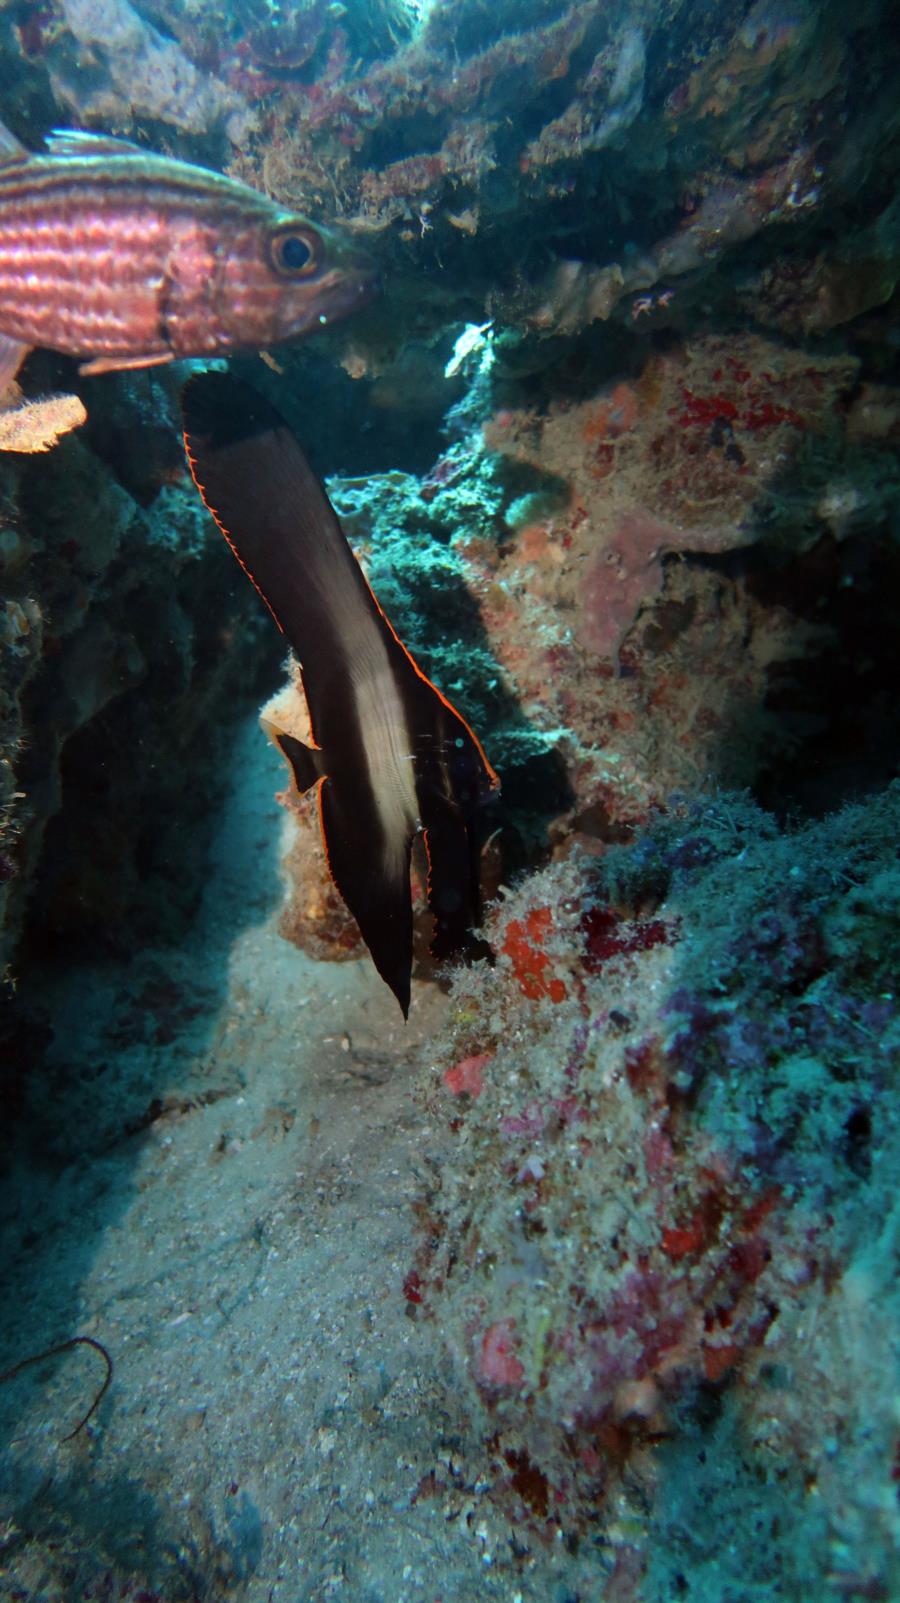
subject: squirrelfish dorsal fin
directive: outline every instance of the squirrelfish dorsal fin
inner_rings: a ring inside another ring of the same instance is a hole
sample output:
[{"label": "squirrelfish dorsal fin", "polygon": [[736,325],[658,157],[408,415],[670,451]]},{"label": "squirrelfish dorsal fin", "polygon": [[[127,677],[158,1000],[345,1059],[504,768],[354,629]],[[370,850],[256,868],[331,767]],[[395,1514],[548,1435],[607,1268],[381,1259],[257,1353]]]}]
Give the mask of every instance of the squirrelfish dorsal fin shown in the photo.
[{"label": "squirrelfish dorsal fin", "polygon": [[54,156],[105,156],[147,154],[138,145],[112,135],[88,130],[67,130],[53,129],[45,141],[47,152]]},{"label": "squirrelfish dorsal fin", "polygon": [[0,166],[26,158],[29,153],[22,143],[5,124],[0,121]]}]

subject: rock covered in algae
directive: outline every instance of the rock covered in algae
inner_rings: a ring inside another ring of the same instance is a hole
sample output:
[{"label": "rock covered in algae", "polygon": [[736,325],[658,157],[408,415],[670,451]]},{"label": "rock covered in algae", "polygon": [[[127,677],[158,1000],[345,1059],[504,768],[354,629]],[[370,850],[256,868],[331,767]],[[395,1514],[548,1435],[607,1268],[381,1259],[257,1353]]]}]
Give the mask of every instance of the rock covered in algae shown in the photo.
[{"label": "rock covered in algae", "polygon": [[[187,915],[198,889],[188,865],[192,852],[180,807],[192,812],[200,839],[216,783],[208,758],[235,691],[273,651],[255,617],[255,597],[232,589],[231,558],[184,477],[172,483],[169,461],[156,462],[145,404],[118,392],[118,416],[130,448],[142,440],[145,507],[93,447],[108,443],[115,462],[120,443],[104,434],[102,402],[90,428],[37,457],[7,451],[0,458],[0,944],[4,964],[13,956],[27,906],[47,937],[61,938],[79,930],[116,946],[136,940],[142,918],[159,928]],[[173,874],[158,898],[140,894],[150,862],[166,859]],[[238,620],[247,623],[237,649]],[[126,477],[138,488],[132,461]]]},{"label": "rock covered in algae", "polygon": [[898,1133],[887,1090],[900,1065],[900,1025],[891,954],[900,892],[895,853],[900,787],[880,797],[786,834],[741,796],[675,806],[644,835],[600,864],[579,854],[526,880],[490,917],[497,967],[456,978],[450,1035],[435,1052],[431,1109],[456,1131],[457,1159],[423,1203],[424,1232],[407,1293],[448,1349],[482,1435],[490,1493],[522,1528],[593,1539],[603,1574],[631,1572],[634,1598],[668,1598],[691,1554],[690,1527],[708,1498],[729,1520],[729,1547],[719,1555],[722,1585],[764,1584],[769,1556],[755,1551],[755,1514],[772,1470],[793,1535],[777,1595],[813,1595],[823,1572],[854,1575],[889,1594],[898,1522],[892,1490],[894,1427],[887,1395],[891,1322],[897,1317],[895,1165]]},{"label": "rock covered in algae", "polygon": [[[589,847],[621,839],[675,790],[692,789],[705,774],[724,784],[754,784],[793,755],[796,726],[780,722],[776,702],[793,674],[806,685],[796,717],[818,717],[813,663],[841,678],[834,652],[841,594],[854,595],[860,621],[877,588],[875,563],[892,573],[896,429],[889,386],[854,406],[860,362],[856,356],[813,353],[754,334],[710,335],[645,351],[639,369],[576,398],[552,394],[528,409],[497,405],[504,386],[502,340],[496,366],[479,372],[449,418],[445,449],[424,475],[394,472],[331,481],[331,495],[384,608],[423,667],[475,727],[503,781],[501,872],[508,876],[575,831]],[[323,867],[315,872],[316,904],[332,906]],[[298,900],[310,884],[295,858]],[[859,549],[872,571],[845,582],[860,564]],[[313,934],[305,913],[293,927]],[[334,950],[346,949],[342,922]]]}]

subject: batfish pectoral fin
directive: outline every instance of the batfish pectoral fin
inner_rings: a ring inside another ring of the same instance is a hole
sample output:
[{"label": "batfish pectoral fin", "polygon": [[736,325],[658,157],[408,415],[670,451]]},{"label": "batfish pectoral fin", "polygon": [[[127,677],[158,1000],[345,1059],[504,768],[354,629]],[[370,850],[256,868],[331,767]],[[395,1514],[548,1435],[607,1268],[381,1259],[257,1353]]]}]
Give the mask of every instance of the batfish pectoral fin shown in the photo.
[{"label": "batfish pectoral fin", "polygon": [[332,779],[325,779],[319,791],[320,820],[329,869],[340,894],[357,923],[378,972],[394,994],[406,1019],[409,1013],[411,987],[413,922],[410,880],[410,861],[414,831],[410,829],[404,842],[397,842],[389,854],[384,853],[378,816],[355,787],[346,795]]},{"label": "batfish pectoral fin", "polygon": [[314,787],[325,773],[321,752],[313,749],[268,720],[261,720],[266,733],[289,763],[298,792],[301,796]]},{"label": "batfish pectoral fin", "polygon": [[79,373],[84,376],[94,376],[111,372],[133,370],[166,364],[174,360],[174,352],[154,352],[130,356],[111,356],[94,358],[79,366]]},{"label": "batfish pectoral fin", "polygon": [[31,347],[0,333],[0,400],[15,378],[20,367]]}]

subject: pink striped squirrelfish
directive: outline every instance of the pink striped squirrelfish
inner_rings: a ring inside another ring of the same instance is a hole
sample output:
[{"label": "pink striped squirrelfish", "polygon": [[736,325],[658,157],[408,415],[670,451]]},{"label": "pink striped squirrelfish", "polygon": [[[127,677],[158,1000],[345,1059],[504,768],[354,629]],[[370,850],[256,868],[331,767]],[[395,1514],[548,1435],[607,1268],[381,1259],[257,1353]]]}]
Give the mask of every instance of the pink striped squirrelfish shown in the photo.
[{"label": "pink striped squirrelfish", "polygon": [[375,287],[374,266],[360,249],[238,181],[191,164],[147,152],[110,136],[81,132],[56,132],[47,140],[47,154],[31,155],[0,123],[0,391],[7,386],[30,348],[47,348],[81,358],[83,374],[138,368],[186,357],[216,356],[296,338],[361,306]]}]

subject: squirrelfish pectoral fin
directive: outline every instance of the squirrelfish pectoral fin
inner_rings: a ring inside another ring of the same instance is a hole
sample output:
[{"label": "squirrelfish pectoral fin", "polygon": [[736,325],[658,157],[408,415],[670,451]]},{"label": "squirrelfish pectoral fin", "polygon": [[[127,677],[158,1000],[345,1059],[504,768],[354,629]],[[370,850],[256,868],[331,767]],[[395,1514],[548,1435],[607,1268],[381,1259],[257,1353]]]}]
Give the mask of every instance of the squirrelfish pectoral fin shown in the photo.
[{"label": "squirrelfish pectoral fin", "polygon": [[21,365],[30,349],[28,345],[0,333],[0,400],[15,378]]},{"label": "squirrelfish pectoral fin", "polygon": [[109,356],[95,358],[79,366],[79,373],[84,376],[94,376],[110,372],[133,370],[166,364],[174,360],[174,354],[170,352],[142,353],[136,356]]},{"label": "squirrelfish pectoral fin", "polygon": [[45,139],[46,151],[53,156],[83,156],[146,155],[146,151],[136,144],[111,135],[85,130],[54,129]]}]

